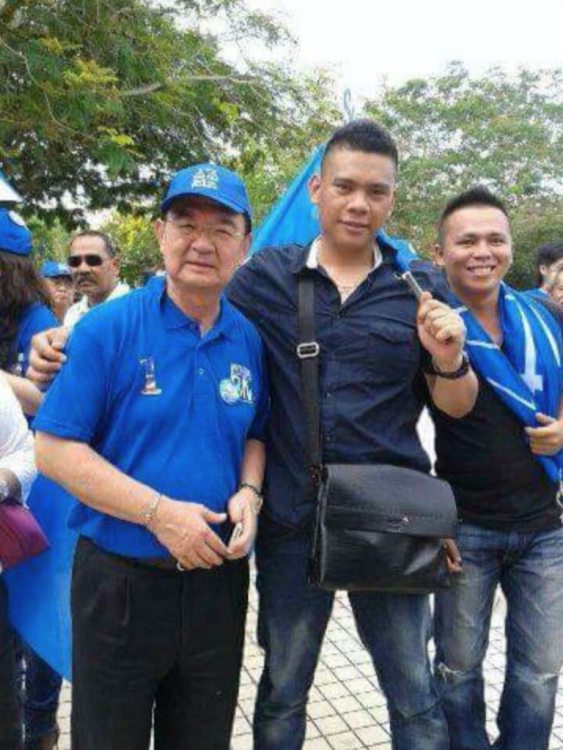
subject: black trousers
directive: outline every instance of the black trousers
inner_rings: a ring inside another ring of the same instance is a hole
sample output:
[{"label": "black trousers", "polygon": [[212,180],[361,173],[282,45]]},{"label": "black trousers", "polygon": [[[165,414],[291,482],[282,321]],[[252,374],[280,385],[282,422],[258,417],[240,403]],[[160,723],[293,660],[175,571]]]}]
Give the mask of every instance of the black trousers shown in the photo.
[{"label": "black trousers", "polygon": [[161,570],[103,551],[83,537],[78,544],[74,561],[72,585],[73,673],[72,750],[148,750],[153,722],[155,750],[228,750],[236,705],[243,650],[248,591],[248,560],[228,562],[217,568],[180,573],[174,570]]},{"label": "black trousers", "polygon": [[21,705],[19,690],[18,670],[16,668],[16,653],[17,639],[8,618],[8,594],[2,577],[0,574],[0,750],[19,750],[23,747]]}]

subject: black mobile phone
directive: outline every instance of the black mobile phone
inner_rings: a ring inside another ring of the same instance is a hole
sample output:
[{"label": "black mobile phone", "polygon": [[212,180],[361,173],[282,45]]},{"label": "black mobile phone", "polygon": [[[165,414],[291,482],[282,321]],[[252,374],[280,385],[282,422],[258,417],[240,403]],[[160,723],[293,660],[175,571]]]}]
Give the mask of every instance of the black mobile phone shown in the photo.
[{"label": "black mobile phone", "polygon": [[237,522],[234,527],[231,533],[227,546],[231,546],[243,533],[243,522]]}]

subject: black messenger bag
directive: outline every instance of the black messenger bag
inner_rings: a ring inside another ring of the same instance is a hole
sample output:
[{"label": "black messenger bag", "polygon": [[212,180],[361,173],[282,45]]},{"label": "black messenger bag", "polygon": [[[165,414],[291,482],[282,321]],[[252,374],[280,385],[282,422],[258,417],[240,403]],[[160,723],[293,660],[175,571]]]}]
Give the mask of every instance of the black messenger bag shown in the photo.
[{"label": "black messenger bag", "polygon": [[316,516],[308,568],[309,582],[327,590],[367,591],[371,590],[404,593],[425,593],[450,585],[443,539],[455,537],[457,511],[453,493],[447,482],[411,469],[389,465],[323,464],[322,459],[318,389],[320,348],[315,336],[314,301],[314,276],[302,274],[298,282],[299,308],[299,343],[297,353],[301,363],[303,398],[307,421],[308,450],[312,473],[318,488]]}]

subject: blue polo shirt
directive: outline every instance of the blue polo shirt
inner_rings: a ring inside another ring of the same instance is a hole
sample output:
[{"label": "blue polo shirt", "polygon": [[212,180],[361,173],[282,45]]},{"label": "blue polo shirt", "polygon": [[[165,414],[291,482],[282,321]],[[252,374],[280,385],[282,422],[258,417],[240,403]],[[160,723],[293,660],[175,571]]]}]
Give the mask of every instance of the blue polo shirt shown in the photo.
[{"label": "blue polo shirt", "polygon": [[17,357],[17,361],[14,369],[17,374],[24,376],[28,366],[28,358],[32,338],[35,334],[47,329],[59,326],[59,322],[53,312],[43,304],[39,303],[33,303],[25,308],[20,315],[18,323],[18,328],[15,343]]},{"label": "blue polo shirt", "polygon": [[[320,345],[320,402],[324,460],[328,463],[386,463],[429,472],[429,460],[419,441],[416,425],[424,404],[425,392],[421,385],[421,367],[427,355],[418,341],[415,318],[417,302],[405,283],[397,278],[392,244],[380,243],[384,260],[342,305],[338,290],[322,268],[310,269],[306,266],[310,248],[294,245],[262,249],[237,271],[227,290],[229,298],[258,328],[267,352],[271,402],[267,441],[267,461],[264,513],[276,521],[297,527],[313,520],[316,492],[310,477],[306,440],[306,420],[303,406],[300,364],[295,352],[298,341],[297,303],[297,280],[301,273],[313,274],[316,280],[315,301],[317,341]],[[443,282],[441,274],[428,262],[415,260],[410,267],[424,289],[435,292]]]},{"label": "blue polo shirt", "polygon": [[[261,343],[255,328],[223,298],[219,316],[213,327],[201,337],[198,324],[181,312],[165,293],[163,279],[91,310],[74,328],[68,343],[68,361],[54,381],[35,420],[34,429],[86,443],[124,473],[173,498],[202,504],[215,511],[224,512],[227,500],[237,488],[246,439],[262,439],[267,414],[268,394],[264,374]],[[78,502],[70,515],[70,525],[108,551],[138,557],[161,556],[167,553],[152,534],[141,525],[115,519]]]}]

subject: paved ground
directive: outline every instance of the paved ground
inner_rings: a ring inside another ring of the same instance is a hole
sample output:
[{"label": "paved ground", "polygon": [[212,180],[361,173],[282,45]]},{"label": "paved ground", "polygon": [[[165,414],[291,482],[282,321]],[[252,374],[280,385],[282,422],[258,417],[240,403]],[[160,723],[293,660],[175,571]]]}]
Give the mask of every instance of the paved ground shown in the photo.
[{"label": "paved ground", "polygon": [[[377,683],[369,657],[356,635],[351,610],[345,595],[338,595],[310,698],[305,750],[358,750],[362,749],[391,750],[385,701]],[[252,750],[251,725],[257,685],[262,665],[262,656],[256,642],[256,630],[257,604],[255,592],[252,588],[246,640],[245,659],[241,682],[239,706],[233,734],[232,750]],[[494,721],[503,681],[504,663],[503,605],[501,601],[495,610],[488,653],[485,666],[489,732],[494,736],[496,728]],[[563,682],[559,694],[550,750],[563,750]],[[63,733],[60,750],[69,750],[70,687],[65,686],[60,713],[60,722]],[[434,457],[433,426],[425,413],[419,425],[423,445],[433,461]]]},{"label": "paved ground", "polygon": [[[379,689],[369,657],[357,638],[349,605],[345,595],[338,595],[310,698],[308,723],[305,750],[357,750],[365,748],[380,750],[391,750],[385,701]],[[251,723],[257,683],[261,671],[262,655],[256,643],[256,596],[253,590],[248,621],[244,669],[242,674],[239,707],[234,729],[232,750],[252,750]],[[504,639],[502,625],[503,614],[501,602],[495,613],[486,669],[489,728],[493,736],[495,731],[494,718],[502,685],[504,665]],[[70,750],[69,734],[70,688],[65,686],[60,713],[60,722],[63,733],[60,750]],[[559,692],[558,709],[550,750],[563,750],[563,688]]]}]

